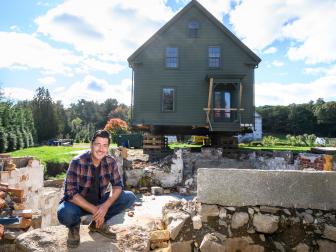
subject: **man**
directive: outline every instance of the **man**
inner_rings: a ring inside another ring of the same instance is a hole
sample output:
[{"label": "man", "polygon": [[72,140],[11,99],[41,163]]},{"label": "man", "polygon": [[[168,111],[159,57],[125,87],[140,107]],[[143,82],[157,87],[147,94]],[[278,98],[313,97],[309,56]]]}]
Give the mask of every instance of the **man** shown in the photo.
[{"label": "man", "polygon": [[[104,223],[113,216],[132,206],[137,197],[130,191],[123,191],[123,183],[115,160],[108,152],[110,140],[109,133],[104,130],[98,130],[91,139],[91,150],[74,158],[71,162],[67,171],[65,182],[65,189],[64,196],[59,206],[57,213],[58,221],[69,228],[67,244],[70,247],[77,247],[80,242],[79,230],[80,228],[80,217],[89,214],[93,214],[93,220],[89,226],[89,231],[98,232],[111,239],[115,238],[113,233],[110,232],[108,226]],[[112,186],[112,191],[107,191],[110,183]]]}]

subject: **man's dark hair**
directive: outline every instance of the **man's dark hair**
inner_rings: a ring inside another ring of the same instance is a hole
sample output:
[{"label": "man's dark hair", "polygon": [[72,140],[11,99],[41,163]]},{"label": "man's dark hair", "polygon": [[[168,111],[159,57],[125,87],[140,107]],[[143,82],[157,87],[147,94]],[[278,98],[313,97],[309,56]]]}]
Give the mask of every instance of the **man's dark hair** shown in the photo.
[{"label": "man's dark hair", "polygon": [[106,138],[108,139],[108,144],[110,144],[110,135],[108,131],[104,130],[97,130],[94,134],[91,140],[91,143],[93,143],[97,137]]}]

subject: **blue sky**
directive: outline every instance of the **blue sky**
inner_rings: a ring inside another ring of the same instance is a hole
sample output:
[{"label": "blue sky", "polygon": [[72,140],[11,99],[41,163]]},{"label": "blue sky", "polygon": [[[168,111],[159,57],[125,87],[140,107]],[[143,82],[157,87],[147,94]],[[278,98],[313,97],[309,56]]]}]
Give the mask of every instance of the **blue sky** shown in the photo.
[{"label": "blue sky", "polygon": [[[48,88],[54,100],[61,100],[66,106],[82,98],[101,102],[108,98],[116,98],[120,102],[130,104],[131,74],[126,59],[130,55],[185,5],[190,0],[102,0],[98,1],[82,0],[53,1],[37,0],[1,0],[0,8],[0,86],[11,100],[32,99],[37,87],[44,86]],[[289,1],[267,0],[198,0],[205,7],[263,60],[255,72],[256,96],[256,105],[286,105],[292,103],[303,103],[323,97],[326,101],[336,100],[336,34],[334,30],[336,23],[336,0],[301,0]]]}]

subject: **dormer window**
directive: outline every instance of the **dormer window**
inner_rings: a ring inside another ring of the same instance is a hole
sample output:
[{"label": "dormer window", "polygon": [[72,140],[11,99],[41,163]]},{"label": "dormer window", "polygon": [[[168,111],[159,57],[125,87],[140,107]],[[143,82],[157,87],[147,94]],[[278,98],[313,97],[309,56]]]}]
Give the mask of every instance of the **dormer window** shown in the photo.
[{"label": "dormer window", "polygon": [[188,24],[189,37],[192,38],[196,38],[200,35],[198,34],[199,32],[199,25],[198,21],[192,20],[194,21],[190,21]]}]

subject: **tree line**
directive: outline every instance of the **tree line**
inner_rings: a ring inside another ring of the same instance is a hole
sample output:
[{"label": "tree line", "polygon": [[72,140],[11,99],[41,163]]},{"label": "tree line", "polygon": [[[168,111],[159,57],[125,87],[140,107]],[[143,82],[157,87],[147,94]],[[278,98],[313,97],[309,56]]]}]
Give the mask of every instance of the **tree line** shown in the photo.
[{"label": "tree line", "polygon": [[262,117],[263,130],[265,133],[278,134],[290,134],[294,135],[309,134],[314,134],[321,137],[336,137],[336,102],[334,101],[326,102],[320,98],[315,102],[311,101],[307,103],[299,104],[291,104],[287,106],[272,106],[266,105],[257,107],[256,110]]},{"label": "tree line", "polygon": [[11,151],[31,146],[35,143],[42,144],[51,139],[74,139],[75,142],[88,142],[96,129],[103,129],[109,119],[117,117],[128,122],[130,109],[127,105],[120,103],[115,99],[108,99],[101,103],[82,99],[72,104],[67,108],[63,105],[61,101],[54,101],[51,97],[48,89],[44,87],[38,87],[32,100],[19,101],[15,104],[5,99],[0,88],[0,152]]}]

